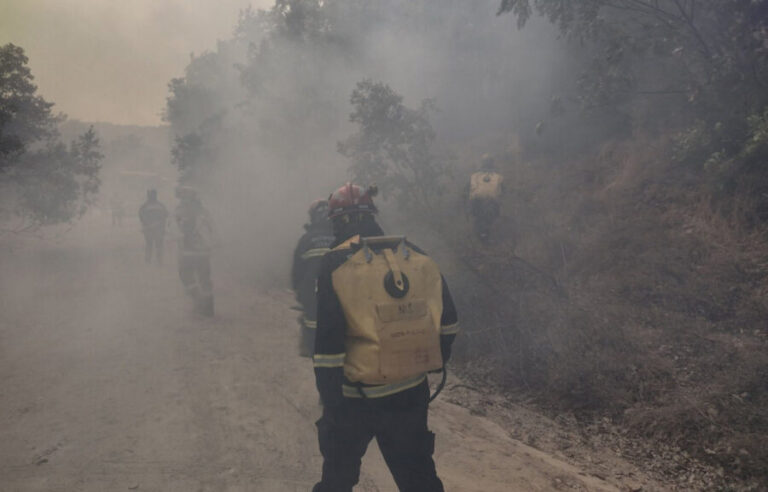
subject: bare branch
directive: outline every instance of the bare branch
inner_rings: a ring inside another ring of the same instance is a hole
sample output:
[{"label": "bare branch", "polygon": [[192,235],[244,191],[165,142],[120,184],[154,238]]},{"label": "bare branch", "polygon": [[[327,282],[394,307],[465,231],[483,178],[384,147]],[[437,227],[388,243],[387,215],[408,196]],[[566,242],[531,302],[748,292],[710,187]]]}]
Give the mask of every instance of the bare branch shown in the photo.
[{"label": "bare branch", "polygon": [[702,53],[707,57],[711,57],[711,51],[709,47],[703,38],[701,34],[695,25],[691,16],[686,11],[684,7],[680,2],[680,0],[673,0],[679,11],[683,19],[700,45]]}]

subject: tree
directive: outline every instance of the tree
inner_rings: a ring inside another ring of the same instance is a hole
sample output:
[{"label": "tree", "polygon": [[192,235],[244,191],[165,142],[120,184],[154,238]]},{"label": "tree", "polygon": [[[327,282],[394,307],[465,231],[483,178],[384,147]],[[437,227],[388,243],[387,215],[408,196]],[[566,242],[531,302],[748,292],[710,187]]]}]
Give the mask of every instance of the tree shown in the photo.
[{"label": "tree", "polygon": [[749,197],[763,224],[768,221],[768,154],[763,143],[768,139],[761,130],[768,105],[768,0],[501,0],[499,14],[509,12],[516,16],[521,28],[536,11],[557,25],[564,37],[585,48],[578,84],[578,98],[585,107],[607,107],[631,115],[634,128],[657,133],[672,133],[674,138],[674,161],[690,168],[695,176],[708,176],[718,194],[729,200],[739,195]]},{"label": "tree", "polygon": [[99,141],[92,127],[68,146],[60,141],[57,126],[65,117],[51,113],[53,104],[39,96],[23,49],[12,44],[0,47],[0,185],[10,198],[2,204],[11,210],[3,210],[23,219],[23,229],[70,221],[83,215],[98,191],[100,183],[98,175],[103,156],[99,150]]},{"label": "tree", "polygon": [[36,93],[37,88],[34,84],[30,69],[26,66],[28,61],[22,48],[11,44],[0,47],[0,170],[12,165],[31,143],[56,136],[56,125],[62,119],[51,114],[52,103],[46,101]]},{"label": "tree", "polygon": [[24,153],[18,161],[20,165],[15,174],[14,179],[19,191],[19,197],[16,213],[26,219],[29,226],[48,225],[70,221],[83,215],[98,191],[100,184],[98,174],[103,156],[99,151],[99,141],[92,127],[87,132],[70,143],[69,148],[60,142],[50,142],[41,150]]},{"label": "tree", "polygon": [[199,185],[204,179],[205,175],[209,172],[214,153],[206,144],[206,140],[197,133],[191,133],[176,138],[174,146],[171,151],[172,155],[172,163],[177,167],[179,174],[179,182],[183,184],[194,184]]},{"label": "tree", "polygon": [[[737,103],[740,110],[743,104],[766,104],[768,83],[768,2],[743,0],[502,0],[499,13],[510,12],[518,18],[518,26],[523,27],[535,10],[556,25],[567,39],[591,44],[591,55],[582,74],[582,97],[596,102],[610,94],[623,94],[623,99],[661,95],[676,95],[698,114],[727,107]],[[599,83],[607,78],[626,78],[619,84]]]},{"label": "tree", "polygon": [[403,98],[386,84],[366,79],[357,83],[350,100],[354,110],[349,119],[359,127],[357,132],[338,145],[339,152],[352,161],[350,170],[354,180],[363,183],[376,183],[380,187],[384,198],[394,197],[400,206],[411,209],[415,207],[423,211],[429,211],[442,190],[441,181],[447,170],[431,150],[435,135],[429,120],[429,112],[434,109],[432,101],[424,100],[418,109],[410,109],[403,104]]}]

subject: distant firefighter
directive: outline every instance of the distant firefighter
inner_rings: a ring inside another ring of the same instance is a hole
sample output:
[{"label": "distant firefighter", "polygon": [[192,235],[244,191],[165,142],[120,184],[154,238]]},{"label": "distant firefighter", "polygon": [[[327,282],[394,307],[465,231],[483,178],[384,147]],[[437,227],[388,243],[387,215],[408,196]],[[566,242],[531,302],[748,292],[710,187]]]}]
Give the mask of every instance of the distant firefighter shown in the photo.
[{"label": "distant firefighter", "polygon": [[291,276],[292,287],[302,310],[302,314],[299,320],[301,332],[299,347],[299,354],[304,357],[312,357],[314,351],[315,333],[317,324],[316,319],[316,282],[321,260],[334,240],[330,222],[328,218],[328,202],[324,200],[318,200],[311,204],[308,211],[310,219],[309,223],[304,225],[305,231],[298,243],[294,252]]},{"label": "distant firefighter", "polygon": [[196,311],[207,316],[214,316],[214,300],[210,261],[211,252],[214,239],[214,229],[209,213],[204,207],[195,189],[188,186],[179,186],[177,190],[177,196],[180,200],[175,213],[175,219],[181,235],[181,240],[179,244],[179,275],[187,294],[192,298]]},{"label": "distant firefighter", "polygon": [[497,172],[494,160],[490,155],[486,154],[482,157],[480,170],[471,175],[469,187],[469,203],[475,234],[482,241],[487,241],[494,221],[498,218],[500,210],[500,201],[503,190],[503,176]]},{"label": "distant firefighter", "polygon": [[139,210],[139,216],[145,240],[145,262],[150,264],[153,251],[155,252],[157,264],[162,264],[163,260],[164,244],[164,239],[168,215],[167,209],[157,198],[157,192],[153,189],[147,190],[147,199],[142,205]]}]

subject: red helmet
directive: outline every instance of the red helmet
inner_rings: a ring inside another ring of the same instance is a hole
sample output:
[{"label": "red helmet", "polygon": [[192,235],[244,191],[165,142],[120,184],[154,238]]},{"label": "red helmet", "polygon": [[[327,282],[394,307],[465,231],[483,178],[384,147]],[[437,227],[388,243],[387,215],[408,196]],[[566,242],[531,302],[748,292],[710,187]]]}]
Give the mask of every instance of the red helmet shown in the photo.
[{"label": "red helmet", "polygon": [[332,193],[328,200],[329,208],[329,218],[333,218],[342,215],[350,213],[366,213],[375,214],[377,211],[372,199],[377,193],[377,188],[372,186],[365,190],[360,186],[348,182]]}]

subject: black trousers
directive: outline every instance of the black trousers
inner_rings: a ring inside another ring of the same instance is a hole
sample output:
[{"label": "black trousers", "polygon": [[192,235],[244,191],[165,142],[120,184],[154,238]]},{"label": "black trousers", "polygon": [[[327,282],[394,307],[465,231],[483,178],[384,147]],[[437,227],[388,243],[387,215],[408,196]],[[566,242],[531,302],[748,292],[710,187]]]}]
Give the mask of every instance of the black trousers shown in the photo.
[{"label": "black trousers", "polygon": [[347,398],[337,408],[323,408],[323,415],[317,423],[319,446],[323,459],[322,480],[314,486],[313,492],[351,492],[354,485],[358,483],[362,458],[371,440],[375,437],[384,458],[400,491],[405,492],[443,492],[443,484],[437,476],[432,455],[434,451],[434,434],[427,429],[427,417],[429,390],[426,382],[416,388],[388,397],[368,400]]},{"label": "black trousers", "polygon": [[162,264],[163,260],[164,246],[164,234],[160,233],[150,232],[144,231],[145,243],[145,262],[150,264],[153,251],[155,251],[157,264]]},{"label": "black trousers", "polygon": [[207,315],[213,315],[213,287],[211,278],[210,255],[189,255],[182,252],[178,262],[179,275],[187,294],[193,299],[196,309],[200,312]]},{"label": "black trousers", "polygon": [[471,199],[471,212],[473,216],[473,222],[475,233],[478,237],[485,238],[490,234],[492,223],[498,218],[500,211],[500,207],[498,201],[492,199],[482,198]]}]

